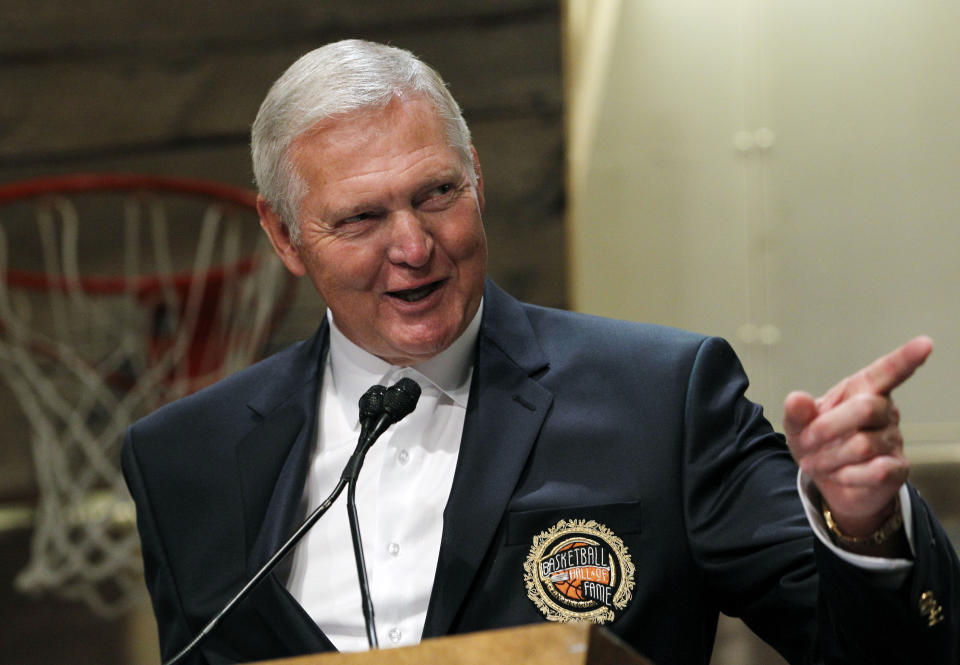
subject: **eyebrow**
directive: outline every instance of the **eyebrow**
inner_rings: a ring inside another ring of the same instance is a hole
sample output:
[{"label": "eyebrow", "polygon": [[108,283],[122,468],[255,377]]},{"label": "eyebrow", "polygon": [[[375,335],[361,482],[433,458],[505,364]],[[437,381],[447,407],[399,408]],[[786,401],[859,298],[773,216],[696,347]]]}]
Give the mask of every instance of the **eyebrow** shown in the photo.
[{"label": "eyebrow", "polygon": [[[411,196],[414,198],[443,184],[452,183],[459,188],[469,181],[469,175],[465,169],[457,168],[442,171],[431,175],[414,188]],[[326,207],[321,213],[323,217],[337,221],[363,213],[378,213],[384,211],[387,207],[379,200],[374,199],[362,200],[358,203],[343,207],[333,206]]]}]

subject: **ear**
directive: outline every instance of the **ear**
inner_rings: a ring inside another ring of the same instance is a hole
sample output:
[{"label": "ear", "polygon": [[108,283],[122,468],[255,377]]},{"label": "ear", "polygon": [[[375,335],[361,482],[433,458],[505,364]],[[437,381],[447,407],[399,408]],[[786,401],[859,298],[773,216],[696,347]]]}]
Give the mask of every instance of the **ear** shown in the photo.
[{"label": "ear", "polygon": [[485,210],[485,201],[484,192],[482,171],[477,152],[472,143],[471,143],[470,147],[473,159],[473,163],[477,182],[476,187],[479,206],[481,213]]},{"label": "ear", "polygon": [[304,276],[306,270],[298,249],[291,240],[289,231],[278,214],[262,195],[258,195],[256,205],[260,220],[260,225],[267,235],[275,252],[290,272],[297,276]]}]

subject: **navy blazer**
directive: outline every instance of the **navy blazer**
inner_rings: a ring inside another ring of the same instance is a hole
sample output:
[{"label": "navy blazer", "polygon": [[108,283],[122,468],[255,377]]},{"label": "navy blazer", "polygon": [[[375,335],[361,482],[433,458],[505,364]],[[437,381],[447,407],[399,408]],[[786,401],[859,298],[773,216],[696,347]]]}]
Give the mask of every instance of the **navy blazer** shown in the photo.
[{"label": "navy blazer", "polygon": [[[796,468],[781,438],[764,419],[761,408],[745,399],[746,378],[731,348],[724,341],[664,327],[597,318],[519,303],[488,281],[472,386],[455,477],[445,513],[440,554],[423,637],[542,622],[545,617],[527,594],[523,570],[536,536],[565,520],[595,520],[621,539],[635,568],[632,598],[609,627],[659,665],[708,663],[719,611],[741,618],[792,662],[958,663],[958,560],[948,540],[920,498],[913,492],[916,559],[907,581],[893,590],[835,558],[811,533],[796,493]],[[329,333],[325,321],[314,337],[148,416],[127,431],[122,466],[136,504],[147,582],[158,621],[162,654],[168,659],[190,640],[296,527],[316,424],[318,391]],[[333,649],[330,642],[284,587],[281,573],[266,579],[207,640],[191,662],[218,664],[276,658]]]}]

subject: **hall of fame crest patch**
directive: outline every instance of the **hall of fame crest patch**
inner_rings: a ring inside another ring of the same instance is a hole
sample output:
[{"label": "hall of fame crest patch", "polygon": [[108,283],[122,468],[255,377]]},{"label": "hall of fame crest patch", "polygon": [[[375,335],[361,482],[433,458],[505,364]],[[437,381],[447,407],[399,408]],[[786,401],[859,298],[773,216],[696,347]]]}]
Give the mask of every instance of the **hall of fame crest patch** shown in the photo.
[{"label": "hall of fame crest patch", "polygon": [[611,623],[630,602],[634,585],[634,566],[627,548],[621,539],[605,526],[592,520],[561,520],[557,524],[536,536],[524,565],[524,581],[529,598],[548,620],[560,622],[580,622],[587,621],[599,624]]}]

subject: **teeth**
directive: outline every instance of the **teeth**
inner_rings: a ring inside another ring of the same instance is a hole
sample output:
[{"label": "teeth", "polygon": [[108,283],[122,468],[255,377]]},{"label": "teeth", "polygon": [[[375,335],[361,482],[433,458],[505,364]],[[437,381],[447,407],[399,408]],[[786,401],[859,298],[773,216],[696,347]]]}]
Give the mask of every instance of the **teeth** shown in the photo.
[{"label": "teeth", "polygon": [[393,296],[408,302],[414,302],[423,298],[430,294],[435,289],[437,285],[433,283],[414,289],[390,293]]}]

